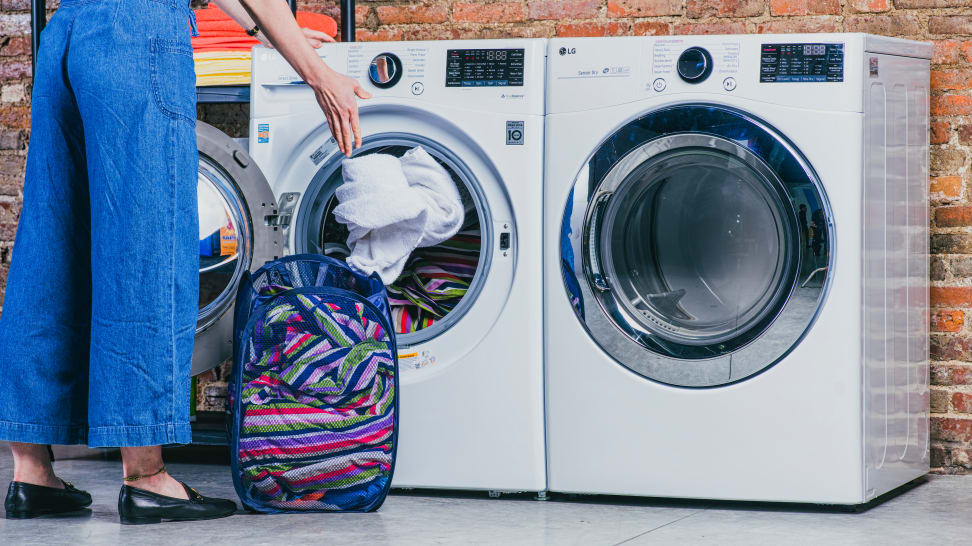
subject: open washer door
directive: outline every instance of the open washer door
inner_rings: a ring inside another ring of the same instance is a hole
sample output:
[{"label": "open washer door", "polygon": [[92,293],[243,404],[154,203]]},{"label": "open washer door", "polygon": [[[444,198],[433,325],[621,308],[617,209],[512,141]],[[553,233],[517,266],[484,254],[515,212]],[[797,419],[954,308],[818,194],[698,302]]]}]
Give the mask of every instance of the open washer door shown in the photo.
[{"label": "open washer door", "polygon": [[783,136],[753,116],[721,106],[688,103],[651,112],[621,127],[599,147],[579,174],[563,215],[561,262],[566,293],[580,319],[599,346],[629,370],[654,381],[684,387],[716,387],[744,380],[774,365],[802,339],[816,317],[829,283],[834,230],[823,188],[809,164]]},{"label": "open washer door", "polygon": [[197,144],[199,152],[198,195],[200,246],[200,273],[199,312],[191,374],[196,375],[219,365],[232,356],[233,308],[238,286],[243,273],[257,268],[280,255],[279,228],[276,224],[277,205],[267,180],[243,148],[225,133],[203,122],[197,122]]}]

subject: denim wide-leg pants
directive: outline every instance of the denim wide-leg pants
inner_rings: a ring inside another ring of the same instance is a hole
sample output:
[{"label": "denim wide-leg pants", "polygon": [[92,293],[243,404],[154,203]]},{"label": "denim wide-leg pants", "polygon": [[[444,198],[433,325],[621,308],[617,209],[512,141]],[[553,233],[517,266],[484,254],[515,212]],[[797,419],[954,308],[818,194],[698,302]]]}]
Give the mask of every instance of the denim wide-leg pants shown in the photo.
[{"label": "denim wide-leg pants", "polygon": [[197,153],[195,135],[195,81],[190,36],[195,20],[185,0],[63,0],[42,35],[32,95],[32,122],[23,202],[0,321],[0,440],[46,444],[86,443],[91,446],[133,446],[191,442],[189,380],[198,302]]}]

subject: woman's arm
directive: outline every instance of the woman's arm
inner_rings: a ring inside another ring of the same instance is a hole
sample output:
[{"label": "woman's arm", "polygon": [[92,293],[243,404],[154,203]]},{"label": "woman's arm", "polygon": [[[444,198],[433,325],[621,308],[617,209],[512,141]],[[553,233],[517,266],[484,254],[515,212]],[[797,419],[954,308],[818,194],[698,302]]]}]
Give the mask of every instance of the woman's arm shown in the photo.
[{"label": "woman's arm", "polygon": [[[330,130],[342,152],[349,157],[354,147],[361,145],[361,133],[358,115],[357,98],[367,99],[372,96],[359,85],[357,81],[341,74],[328,67],[314,50],[298,26],[286,2],[282,0],[240,0],[241,4],[273,45],[295,70],[300,77],[314,90],[318,102],[326,117]],[[234,0],[224,0],[227,4]]]},{"label": "woman's arm", "polygon": [[[219,8],[245,30],[251,30],[256,24],[249,14],[240,3],[240,0],[212,0]],[[317,48],[328,42],[335,42],[334,38],[323,32],[313,29],[301,27],[301,30],[312,47]],[[272,45],[262,30],[257,33],[255,37],[265,46],[272,47]]]}]

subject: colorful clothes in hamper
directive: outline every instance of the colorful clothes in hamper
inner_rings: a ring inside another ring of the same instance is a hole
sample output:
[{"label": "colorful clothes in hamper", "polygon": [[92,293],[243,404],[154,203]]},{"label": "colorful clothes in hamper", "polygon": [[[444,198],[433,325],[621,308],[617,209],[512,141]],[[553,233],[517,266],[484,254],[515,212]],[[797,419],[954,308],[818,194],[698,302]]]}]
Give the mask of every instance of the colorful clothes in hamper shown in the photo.
[{"label": "colorful clothes in hamper", "polygon": [[414,251],[401,276],[387,289],[392,310],[392,320],[396,333],[403,334],[416,332],[428,327],[454,309],[467,292],[477,269],[481,250],[481,235],[478,216],[474,212],[467,213],[465,227],[452,238],[434,247],[420,248]]},{"label": "colorful clothes in hamper", "polygon": [[234,482],[243,504],[257,511],[369,511],[379,508],[391,485],[397,432],[397,354],[384,288],[378,276],[365,277],[350,270],[343,262],[322,256],[299,255],[286,257],[266,265],[243,282],[237,299],[235,365],[230,395],[231,450]]}]

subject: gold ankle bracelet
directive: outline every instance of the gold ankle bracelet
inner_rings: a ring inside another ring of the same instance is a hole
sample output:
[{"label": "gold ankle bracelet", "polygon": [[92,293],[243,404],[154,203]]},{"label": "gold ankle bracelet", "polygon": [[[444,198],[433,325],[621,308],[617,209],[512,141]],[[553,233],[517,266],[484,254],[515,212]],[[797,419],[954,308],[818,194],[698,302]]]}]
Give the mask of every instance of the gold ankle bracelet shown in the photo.
[{"label": "gold ankle bracelet", "polygon": [[132,482],[147,478],[149,478],[166,472],[166,467],[163,465],[159,470],[151,474],[143,475],[139,475],[126,476],[122,479],[127,482]]}]

